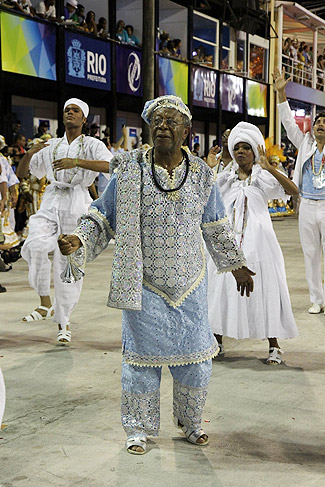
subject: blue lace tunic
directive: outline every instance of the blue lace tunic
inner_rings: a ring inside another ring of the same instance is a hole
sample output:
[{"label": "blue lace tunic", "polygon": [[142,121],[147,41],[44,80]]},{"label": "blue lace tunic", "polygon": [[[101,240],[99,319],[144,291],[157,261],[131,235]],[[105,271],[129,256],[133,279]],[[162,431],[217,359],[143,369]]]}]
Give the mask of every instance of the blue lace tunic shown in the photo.
[{"label": "blue lace tunic", "polygon": [[[211,358],[216,354],[218,348],[208,322],[206,264],[205,260],[202,235],[218,269],[223,272],[238,268],[245,264],[243,255],[236,245],[234,236],[226,218],[224,206],[218,190],[214,184],[212,172],[204,162],[189,155],[190,169],[185,183],[177,193],[165,193],[158,189],[154,183],[151,165],[147,156],[148,152],[144,152],[141,160],[142,178],[140,213],[140,226],[143,263],[142,310],[123,310],[122,325],[123,354],[125,362],[141,366],[182,365],[202,362]],[[75,232],[82,241],[86,251],[88,261],[93,259],[107,245],[110,238],[114,237],[117,215],[118,177],[114,174],[101,197],[93,203],[89,214],[84,216]],[[186,171],[185,161],[170,174],[160,166],[155,166],[155,171],[159,184],[164,188],[176,188],[183,179]],[[124,157],[133,157],[131,153]]]}]

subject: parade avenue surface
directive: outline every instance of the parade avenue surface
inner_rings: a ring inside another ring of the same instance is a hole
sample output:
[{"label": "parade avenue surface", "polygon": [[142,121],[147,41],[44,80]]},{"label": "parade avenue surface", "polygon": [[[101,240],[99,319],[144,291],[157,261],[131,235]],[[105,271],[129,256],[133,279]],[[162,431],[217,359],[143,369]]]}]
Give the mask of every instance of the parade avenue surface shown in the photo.
[{"label": "parade avenue surface", "polygon": [[113,250],[112,245],[87,267],[81,298],[71,318],[72,341],[68,348],[56,344],[57,328],[51,320],[23,324],[20,319],[38,305],[38,296],[28,285],[28,264],[21,258],[14,266],[14,271],[0,274],[1,284],[7,287],[7,293],[1,295],[0,362],[7,389],[7,403],[3,422],[6,426],[0,433],[0,487],[48,487],[52,486],[105,487],[143,486],[150,487],[184,487],[197,485],[208,487],[267,487],[274,485],[285,487],[325,487],[324,375],[325,363],[325,315],[308,315],[309,300],[296,218],[289,217],[273,223],[284,254],[289,290],[300,336],[295,339],[279,342],[284,352],[285,363],[277,367],[264,365],[268,347],[267,341],[224,339],[226,357],[213,361],[213,372],[202,424],[211,442],[207,447],[198,447],[187,442],[180,430],[176,430],[172,422],[172,379],[168,371],[164,369],[161,390],[161,429],[159,438],[150,438],[145,456],[128,455],[125,448],[125,434],[120,423],[121,311],[106,307]]}]

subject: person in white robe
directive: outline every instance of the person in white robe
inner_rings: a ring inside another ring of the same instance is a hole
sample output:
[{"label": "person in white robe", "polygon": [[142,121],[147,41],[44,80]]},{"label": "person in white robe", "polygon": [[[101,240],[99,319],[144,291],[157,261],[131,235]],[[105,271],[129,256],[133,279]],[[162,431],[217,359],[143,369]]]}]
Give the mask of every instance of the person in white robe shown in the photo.
[{"label": "person in white robe", "polygon": [[[17,171],[18,177],[27,177],[28,171],[39,179],[45,176],[50,182],[45,191],[39,211],[29,219],[29,234],[22,248],[22,257],[29,263],[29,281],[40,297],[40,305],[31,313],[22,319],[26,322],[53,318],[60,328],[57,339],[61,344],[70,342],[69,318],[72,311],[79,299],[82,285],[82,280],[70,285],[63,283],[60,277],[66,266],[66,259],[59,251],[57,241],[58,236],[62,233],[69,233],[75,228],[79,217],[87,211],[91,202],[88,187],[93,183],[99,172],[108,173],[109,169],[109,162],[112,157],[104,143],[95,138],[83,135],[82,130],[89,112],[89,106],[84,102],[76,98],[71,98],[64,104],[63,119],[66,132],[62,138],[54,138],[43,144],[37,144],[30,149],[22,159]],[[50,295],[51,262],[48,254],[54,250],[53,264],[55,299],[52,307]]]},{"label": "person in white robe", "polygon": [[[245,254],[249,268],[255,272],[256,290],[249,299],[238,294],[236,287],[227,274],[218,274],[216,267],[211,258],[207,254],[208,276],[208,297],[209,321],[223,354],[222,336],[226,336],[238,339],[251,338],[269,339],[269,354],[266,364],[280,364],[282,360],[278,338],[292,338],[299,335],[292,311],[287,284],[283,255],[274,231],[268,209],[267,199],[287,199],[286,194],[293,195],[298,193],[298,188],[287,176],[276,169],[268,162],[265,150],[265,143],[261,132],[256,126],[242,121],[231,131],[228,141],[229,150],[234,162],[232,170],[216,175],[217,186],[223,197],[228,218],[233,226],[237,242]],[[208,164],[212,165],[214,158],[208,158]]]},{"label": "person in white robe", "polygon": [[6,158],[0,153],[0,164],[2,168],[2,173],[6,175],[8,187],[7,207],[2,216],[2,226],[3,232],[5,236],[5,248],[10,248],[19,245],[19,238],[15,231],[15,214],[14,209],[16,206],[18,198],[18,190],[19,180],[15,174],[12,167]]}]

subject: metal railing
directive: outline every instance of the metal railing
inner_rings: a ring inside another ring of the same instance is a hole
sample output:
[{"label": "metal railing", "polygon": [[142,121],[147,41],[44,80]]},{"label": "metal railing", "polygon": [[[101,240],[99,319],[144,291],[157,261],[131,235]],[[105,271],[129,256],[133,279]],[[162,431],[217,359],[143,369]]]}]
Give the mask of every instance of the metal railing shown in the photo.
[{"label": "metal railing", "polygon": [[[293,82],[301,84],[305,86],[310,87],[316,86],[316,89],[320,91],[325,91],[325,70],[316,67],[316,72],[314,72],[312,64],[307,64],[299,60],[294,60],[292,57],[282,54],[282,66],[285,71],[285,77],[287,78],[291,77]],[[314,81],[314,77],[316,78]]]}]

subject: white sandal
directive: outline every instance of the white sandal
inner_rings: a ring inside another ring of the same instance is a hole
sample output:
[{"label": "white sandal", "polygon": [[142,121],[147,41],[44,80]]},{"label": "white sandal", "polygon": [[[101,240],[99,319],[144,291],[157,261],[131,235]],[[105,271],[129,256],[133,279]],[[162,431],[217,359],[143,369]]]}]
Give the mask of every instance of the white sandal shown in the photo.
[{"label": "white sandal", "polygon": [[40,320],[52,319],[53,315],[53,306],[50,307],[50,308],[43,306],[38,306],[37,310],[38,309],[41,309],[48,312],[47,313],[45,316],[42,316],[39,312],[35,310],[31,313],[22,318],[22,321],[25,322],[39,321]]},{"label": "white sandal", "polygon": [[183,431],[186,437],[186,438],[189,442],[198,446],[204,446],[208,445],[209,441],[208,436],[206,439],[203,443],[197,443],[197,440],[203,436],[207,434],[201,429],[193,430],[191,428],[187,428],[187,427],[180,424],[178,418],[174,416],[174,422],[175,426]]},{"label": "white sandal", "polygon": [[[128,453],[136,455],[142,455],[146,453],[147,440],[147,436],[138,436],[136,437],[132,437],[127,439],[126,442],[126,446]],[[144,451],[140,451],[129,449],[134,446],[141,447]]]},{"label": "white sandal", "polygon": [[[69,324],[68,322],[67,325],[66,325],[60,329],[59,330],[57,337],[57,341],[61,344],[64,345],[70,343],[71,339],[71,331],[67,329],[67,327]],[[62,326],[61,324],[60,326]]]},{"label": "white sandal", "polygon": [[272,347],[270,348],[269,349],[269,355],[267,359],[266,360],[266,364],[269,365],[279,365],[284,362],[281,356],[281,349],[276,347]]}]

